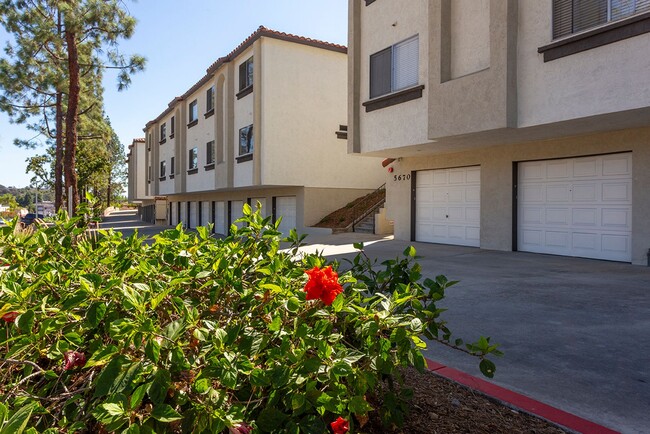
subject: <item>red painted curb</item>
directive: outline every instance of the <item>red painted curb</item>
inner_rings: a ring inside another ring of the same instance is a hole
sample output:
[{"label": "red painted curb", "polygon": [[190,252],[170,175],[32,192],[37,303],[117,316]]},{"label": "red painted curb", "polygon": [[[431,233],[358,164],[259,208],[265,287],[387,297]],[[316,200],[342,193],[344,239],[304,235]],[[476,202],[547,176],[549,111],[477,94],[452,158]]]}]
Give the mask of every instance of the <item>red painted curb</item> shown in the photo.
[{"label": "red painted curb", "polygon": [[620,434],[620,432],[616,431],[556,408],[521,394],[512,391],[455,369],[451,368],[429,359],[426,359],[429,370],[433,371],[437,374],[504,402],[508,403],[527,412],[565,427],[580,433],[587,434]]}]

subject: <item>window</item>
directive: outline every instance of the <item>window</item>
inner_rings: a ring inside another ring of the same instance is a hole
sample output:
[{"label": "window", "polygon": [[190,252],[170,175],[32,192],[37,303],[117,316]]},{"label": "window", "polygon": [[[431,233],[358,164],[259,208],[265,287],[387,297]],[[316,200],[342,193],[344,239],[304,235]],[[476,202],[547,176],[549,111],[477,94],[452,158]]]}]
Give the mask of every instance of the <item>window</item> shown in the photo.
[{"label": "window", "polygon": [[253,57],[251,57],[248,59],[239,66],[239,89],[240,91],[249,87],[253,85]]},{"label": "window", "polygon": [[148,166],[148,183],[150,183],[153,177],[152,167],[150,166]]},{"label": "window", "polygon": [[419,44],[418,35],[406,40],[385,49],[370,56],[370,98],[374,98],[414,86],[418,84],[419,78]]},{"label": "window", "polygon": [[558,38],[582,31],[596,26],[628,17],[637,14],[650,11],[650,0],[553,0],[553,38]]},{"label": "window", "polygon": [[160,173],[159,175],[161,179],[166,177],[166,161],[161,161],[160,164]]},{"label": "window", "polygon": [[189,170],[197,169],[198,167],[198,147],[197,149],[196,147],[189,150],[189,155],[188,160],[189,166]]},{"label": "window", "polygon": [[170,139],[174,137],[175,131],[175,116],[172,116],[170,120],[170,136],[169,134]]},{"label": "window", "polygon": [[239,132],[239,155],[244,155],[253,153],[254,140],[253,133],[253,124],[248,126],[240,129]]},{"label": "window", "polygon": [[214,87],[212,87],[207,90],[206,95],[206,114],[214,111]]},{"label": "window", "polygon": [[195,100],[190,103],[189,108],[189,122],[188,127],[195,126],[198,122],[198,107],[197,100]]},{"label": "window", "polygon": [[206,163],[207,165],[214,164],[214,158],[215,156],[214,151],[214,147],[215,141],[211,141],[206,143]]},{"label": "window", "polygon": [[160,125],[160,142],[163,143],[166,141],[166,123],[164,123]]},{"label": "window", "polygon": [[173,177],[175,173],[175,157],[171,157],[170,160],[170,179],[173,178]]},{"label": "window", "polygon": [[150,151],[151,149],[152,138],[152,134],[150,132],[147,137],[147,151]]}]

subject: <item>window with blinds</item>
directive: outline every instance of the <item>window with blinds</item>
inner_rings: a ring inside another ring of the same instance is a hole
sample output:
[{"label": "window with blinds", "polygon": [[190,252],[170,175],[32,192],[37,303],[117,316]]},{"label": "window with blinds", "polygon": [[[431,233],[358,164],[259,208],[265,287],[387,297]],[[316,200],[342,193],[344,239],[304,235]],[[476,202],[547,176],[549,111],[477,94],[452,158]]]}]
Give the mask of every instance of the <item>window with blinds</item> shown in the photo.
[{"label": "window with blinds", "polygon": [[378,52],[370,56],[370,98],[374,98],[417,85],[419,80],[419,43],[417,35]]},{"label": "window with blinds", "polygon": [[637,14],[650,11],[650,0],[553,0],[553,38],[558,38],[569,35],[600,25],[613,21],[619,20]]}]

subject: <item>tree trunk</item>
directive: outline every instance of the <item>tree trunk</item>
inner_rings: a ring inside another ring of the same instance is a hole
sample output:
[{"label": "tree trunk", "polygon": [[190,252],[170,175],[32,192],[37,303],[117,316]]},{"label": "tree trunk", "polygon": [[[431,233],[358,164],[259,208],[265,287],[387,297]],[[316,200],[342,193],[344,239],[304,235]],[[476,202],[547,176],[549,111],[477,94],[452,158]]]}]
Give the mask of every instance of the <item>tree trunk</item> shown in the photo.
[{"label": "tree trunk", "polygon": [[66,151],[64,157],[64,165],[66,189],[72,188],[72,215],[76,214],[76,210],[79,203],[79,196],[77,188],[77,177],[75,168],[76,164],[76,149],[78,136],[77,132],[78,114],[78,109],[80,94],[80,71],[76,33],[66,25],[65,35],[68,57],[69,88],[68,95],[68,108],[65,121],[66,125]]},{"label": "tree trunk", "polygon": [[54,181],[55,199],[55,209],[58,213],[63,204],[63,124],[62,101],[62,93],[57,91],[56,100],[56,134],[55,157],[55,177]]},{"label": "tree trunk", "polygon": [[[54,181],[55,199],[55,210],[58,212],[61,208],[63,204],[63,129],[62,94],[61,90],[57,90],[56,99],[56,133],[55,156],[55,177]],[[57,11],[57,28],[59,37],[62,37],[62,27],[60,11]]]}]

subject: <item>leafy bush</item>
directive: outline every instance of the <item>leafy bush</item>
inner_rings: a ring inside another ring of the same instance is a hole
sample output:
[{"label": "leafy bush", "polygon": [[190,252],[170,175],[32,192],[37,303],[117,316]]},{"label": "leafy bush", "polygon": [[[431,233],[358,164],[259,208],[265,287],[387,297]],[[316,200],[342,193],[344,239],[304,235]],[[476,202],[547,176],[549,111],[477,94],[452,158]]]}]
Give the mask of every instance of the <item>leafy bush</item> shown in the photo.
[{"label": "leafy bush", "polygon": [[[368,403],[381,381],[399,381],[399,367],[409,365],[425,369],[423,336],[449,343],[450,335],[435,305],[450,284],[444,277],[418,283],[421,278],[413,247],[408,249],[403,260],[387,261],[381,271],[363,254],[354,260],[349,271],[337,276],[338,263],[329,264],[319,255],[296,255],[300,238],[292,231],[293,248],[282,250],[276,225],[244,206],[244,228],[231,227],[231,236],[221,240],[211,239],[208,228],[198,228],[197,233],[184,232],[181,227],[161,233],[150,246],[135,235],[125,239],[116,231],[87,232],[82,218],[61,219],[26,236],[15,235],[12,225],[1,229],[0,314],[1,381],[0,432],[117,432],[132,433],[177,432],[261,432],[310,433],[355,431],[360,432],[369,412],[379,410],[386,423],[400,423],[406,408],[402,388],[389,388],[380,410]],[[498,351],[484,338],[465,350],[480,356],[485,373],[491,375],[494,366],[484,356]]]}]

